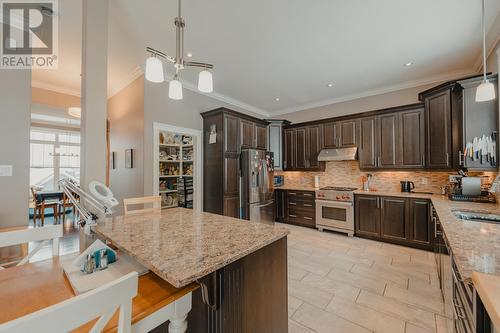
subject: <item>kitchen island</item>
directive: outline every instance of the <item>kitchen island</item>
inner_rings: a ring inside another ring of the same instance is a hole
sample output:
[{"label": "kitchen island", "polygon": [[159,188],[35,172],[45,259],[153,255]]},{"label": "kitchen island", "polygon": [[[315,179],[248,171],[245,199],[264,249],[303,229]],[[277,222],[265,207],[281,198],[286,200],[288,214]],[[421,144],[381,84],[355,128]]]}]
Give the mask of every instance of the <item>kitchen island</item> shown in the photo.
[{"label": "kitchen island", "polygon": [[193,282],[198,282],[202,287],[193,293],[193,307],[188,319],[188,332],[287,332],[287,230],[272,224],[253,222],[181,208],[176,208],[155,213],[122,216],[106,219],[93,228],[94,233],[100,238],[110,242],[176,288],[183,287]]}]

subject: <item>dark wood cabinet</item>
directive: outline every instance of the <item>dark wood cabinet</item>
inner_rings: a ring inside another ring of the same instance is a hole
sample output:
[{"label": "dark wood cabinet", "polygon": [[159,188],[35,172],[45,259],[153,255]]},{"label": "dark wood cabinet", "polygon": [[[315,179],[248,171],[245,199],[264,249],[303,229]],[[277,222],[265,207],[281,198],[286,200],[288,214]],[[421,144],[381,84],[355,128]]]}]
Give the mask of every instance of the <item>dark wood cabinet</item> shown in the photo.
[{"label": "dark wood cabinet", "polygon": [[283,132],[284,141],[283,142],[283,162],[284,170],[289,171],[324,171],[325,166],[325,162],[318,162],[317,158],[321,148],[321,126],[317,125],[309,126],[285,128]]},{"label": "dark wood cabinet", "polygon": [[327,123],[323,124],[323,147],[326,148],[337,148],[336,126],[336,122],[329,122],[331,123]]},{"label": "dark wood cabinet", "polygon": [[355,195],[355,232],[357,236],[377,240],[433,251],[434,240],[432,236],[433,224],[430,214],[430,202],[425,199],[379,196],[375,195]]},{"label": "dark wood cabinet", "polygon": [[338,134],[336,134],[337,139],[338,147],[353,147],[357,145],[357,137],[358,119],[350,119],[338,122],[336,127]]},{"label": "dark wood cabinet", "polygon": [[276,189],[274,193],[275,207],[275,220],[279,222],[285,222],[286,218],[287,206],[286,192],[287,191],[283,190]]},{"label": "dark wood cabinet", "polygon": [[408,218],[408,207],[406,198],[388,197],[380,197],[381,217],[381,232],[380,236],[384,239],[406,241],[409,235]]},{"label": "dark wood cabinet", "polygon": [[267,149],[267,143],[268,139],[267,137],[268,133],[267,126],[259,125],[261,124],[256,124],[255,126],[256,148],[259,149]]},{"label": "dark wood cabinet", "polygon": [[425,116],[423,107],[416,110],[404,111],[399,113],[399,121],[398,160],[398,166],[402,168],[425,168]]},{"label": "dark wood cabinet", "polygon": [[[224,108],[221,108],[202,113],[204,137],[203,186],[204,191],[203,200],[204,211],[234,217],[240,217],[240,205],[239,200],[240,154],[242,148],[255,148],[259,144],[267,144],[267,122]],[[216,130],[216,140],[213,144],[208,140],[214,125]]]},{"label": "dark wood cabinet", "polygon": [[358,154],[360,169],[366,169],[374,168],[377,166],[376,155],[376,137],[378,133],[377,128],[378,121],[376,117],[369,117],[367,118],[362,118],[360,121],[360,143],[358,148],[359,154]]},{"label": "dark wood cabinet", "polygon": [[398,113],[394,113],[383,115],[378,117],[378,123],[379,127],[376,130],[378,142],[376,142],[377,150],[378,151],[376,164],[378,168],[396,168],[398,164],[397,161],[398,132]]},{"label": "dark wood cabinet", "polygon": [[307,128],[307,154],[306,158],[307,162],[307,168],[321,168],[320,163],[321,164],[318,160],[318,156],[321,150],[321,128],[318,124],[317,126],[311,126]]},{"label": "dark wood cabinet", "polygon": [[409,222],[410,220],[409,226],[410,228],[409,239],[411,242],[420,244],[426,247],[432,248],[432,243],[433,235],[431,215],[431,205],[428,200],[420,199],[409,199]]},{"label": "dark wood cabinet", "polygon": [[452,129],[451,120],[451,94],[449,89],[425,98],[425,113],[427,125],[427,131],[426,135],[427,141],[427,160],[426,164],[428,168],[445,169],[451,168],[451,133]]},{"label": "dark wood cabinet", "polygon": [[255,148],[255,123],[247,120],[242,120],[240,121],[241,125],[241,146],[245,148]]},{"label": "dark wood cabinet", "polygon": [[380,202],[379,197],[375,196],[369,196],[355,195],[355,232],[357,236],[380,237]]}]

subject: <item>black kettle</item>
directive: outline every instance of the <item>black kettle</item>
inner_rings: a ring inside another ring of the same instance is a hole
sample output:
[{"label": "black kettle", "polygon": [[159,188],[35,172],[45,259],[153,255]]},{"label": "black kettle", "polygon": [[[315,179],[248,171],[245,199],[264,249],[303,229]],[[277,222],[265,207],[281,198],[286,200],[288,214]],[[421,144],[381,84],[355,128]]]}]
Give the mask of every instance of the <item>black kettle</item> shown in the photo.
[{"label": "black kettle", "polygon": [[415,184],[411,181],[401,181],[401,192],[411,192],[414,188],[415,190]]}]

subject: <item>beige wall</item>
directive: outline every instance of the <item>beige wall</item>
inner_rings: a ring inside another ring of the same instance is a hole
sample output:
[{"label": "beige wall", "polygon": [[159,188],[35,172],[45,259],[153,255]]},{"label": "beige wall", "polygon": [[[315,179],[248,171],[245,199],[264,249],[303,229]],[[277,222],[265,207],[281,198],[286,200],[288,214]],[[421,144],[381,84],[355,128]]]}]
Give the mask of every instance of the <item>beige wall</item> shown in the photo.
[{"label": "beige wall", "polygon": [[418,93],[438,84],[437,82],[436,84],[426,85],[373,96],[366,97],[348,101],[305,110],[281,115],[274,115],[270,118],[282,119],[286,119],[296,123],[327,118],[364,112],[408,104],[417,103],[418,101]]},{"label": "beige wall", "polygon": [[[123,198],[138,197],[143,196],[144,148],[143,144],[144,138],[144,78],[140,77],[108,100],[108,118],[110,122],[110,151],[116,153],[115,169],[110,169],[110,187],[113,193],[120,203],[117,213],[121,211]],[[130,169],[125,167],[125,149],[134,149],[134,167]]]},{"label": "beige wall", "polygon": [[30,150],[29,139],[30,133],[31,70],[0,70],[0,154],[0,165],[13,165],[13,177],[0,177],[0,227],[28,225],[29,185],[29,172]]},{"label": "beige wall", "polygon": [[72,107],[76,106],[80,106],[80,97],[48,90],[34,87],[31,87],[31,96],[32,102],[40,104],[47,105],[64,108]]}]

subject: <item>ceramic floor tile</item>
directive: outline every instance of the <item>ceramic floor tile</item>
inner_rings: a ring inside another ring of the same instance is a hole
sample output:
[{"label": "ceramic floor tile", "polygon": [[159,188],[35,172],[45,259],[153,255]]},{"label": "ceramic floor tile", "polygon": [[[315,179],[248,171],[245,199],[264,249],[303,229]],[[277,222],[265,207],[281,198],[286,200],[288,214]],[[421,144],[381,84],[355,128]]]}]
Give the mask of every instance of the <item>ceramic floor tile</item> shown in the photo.
[{"label": "ceramic floor tile", "polygon": [[328,292],[310,285],[300,282],[294,280],[290,280],[288,286],[289,295],[293,296],[303,301],[313,305],[320,308],[325,308],[330,301],[333,296],[333,293]]},{"label": "ceramic floor tile", "polygon": [[376,267],[370,267],[363,265],[354,265],[350,272],[369,278],[390,281],[391,281],[399,285],[405,289],[408,285],[409,275],[399,272],[389,272],[383,269]]},{"label": "ceramic floor tile", "polygon": [[347,272],[337,269],[333,269],[328,273],[327,277],[333,280],[345,283],[350,285],[356,287],[374,292],[381,295],[383,294],[387,281],[383,280],[374,279],[356,274],[355,273]]},{"label": "ceramic floor tile", "polygon": [[410,269],[404,267],[382,264],[378,263],[374,263],[373,268],[382,269],[388,272],[394,272],[395,274],[400,273],[406,274],[412,278],[421,280],[425,282],[430,282],[430,274]]},{"label": "ceramic floor tile", "polygon": [[422,294],[403,289],[396,285],[388,282],[384,295],[398,300],[404,303],[416,306],[425,310],[432,311],[436,313],[443,313],[443,305],[442,300],[440,295],[436,295],[432,297],[426,294]]},{"label": "ceramic floor tile", "polygon": [[341,282],[332,280],[328,278],[312,274],[310,274],[302,279],[301,283],[309,286],[317,288],[332,294],[339,297],[350,300],[354,302],[360,293],[360,289],[352,286],[348,284]]},{"label": "ceramic floor tile", "polygon": [[292,319],[297,322],[320,333],[369,333],[371,331],[338,316],[332,313],[305,303],[298,308]]},{"label": "ceramic floor tile", "polygon": [[437,333],[453,333],[453,321],[450,319],[443,316],[437,315],[436,316],[436,321]]},{"label": "ceramic floor tile", "polygon": [[326,276],[332,268],[330,266],[326,266],[320,263],[316,263],[306,259],[289,258],[288,263],[288,267],[292,266],[320,276]]},{"label": "ceramic floor tile", "polygon": [[288,298],[288,316],[291,317],[292,317],[295,312],[300,306],[300,305],[304,302],[299,299],[293,296],[289,295]]},{"label": "ceramic floor tile", "polygon": [[339,297],[334,297],[327,307],[326,310],[377,333],[404,333],[405,329],[405,323],[404,321],[380,312],[365,306],[345,300]]},{"label": "ceramic floor tile", "polygon": [[289,279],[297,280],[299,281],[305,276],[309,273],[309,272],[301,268],[291,265],[289,265],[288,270],[288,275]]},{"label": "ceramic floor tile", "polygon": [[429,282],[424,281],[417,279],[410,278],[409,280],[408,289],[410,291],[425,294],[427,294],[433,297],[441,294],[439,283],[436,285]]},{"label": "ceramic floor tile", "polygon": [[378,311],[395,316],[422,328],[433,332],[435,330],[434,313],[409,305],[388,297],[379,295],[363,290],[357,298],[357,303],[364,305]]},{"label": "ceramic floor tile", "polygon": [[433,329],[432,331],[424,329],[418,326],[416,326],[410,323],[407,323],[406,325],[406,329],[405,333],[434,333]]},{"label": "ceramic floor tile", "polygon": [[288,323],[288,333],[313,333],[316,332],[312,330],[290,319]]}]

